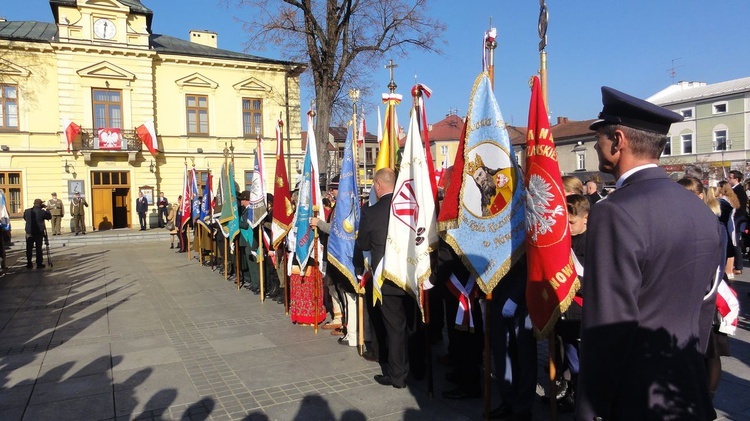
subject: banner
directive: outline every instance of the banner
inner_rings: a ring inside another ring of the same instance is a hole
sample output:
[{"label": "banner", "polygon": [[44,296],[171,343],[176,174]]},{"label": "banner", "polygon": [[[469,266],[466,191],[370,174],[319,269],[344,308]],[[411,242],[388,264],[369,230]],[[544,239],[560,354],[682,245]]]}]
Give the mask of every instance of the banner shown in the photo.
[{"label": "banner", "polygon": [[121,129],[117,128],[99,128],[97,135],[97,149],[120,150],[125,149],[125,145],[122,141]]},{"label": "banner", "polygon": [[359,228],[360,216],[360,207],[358,195],[357,169],[354,154],[351,131],[347,131],[347,136],[344,148],[344,154],[341,166],[338,194],[331,224],[328,242],[328,261],[335,267],[349,280],[356,291],[360,289],[355,273],[353,261],[355,240]]},{"label": "banner", "polygon": [[314,247],[314,232],[310,224],[310,220],[316,212],[321,212],[323,208],[318,176],[318,164],[316,138],[314,132],[314,120],[312,115],[308,112],[308,125],[306,152],[304,159],[302,178],[299,188],[299,197],[294,221],[296,242],[295,255],[302,272],[306,268],[309,258],[313,255]]},{"label": "banner", "polygon": [[192,168],[189,175],[190,179],[190,199],[192,203],[191,206],[192,210],[191,217],[194,224],[198,218],[199,220],[201,209],[201,203],[202,197],[199,191],[197,179],[197,172],[195,168]]},{"label": "banner", "polygon": [[187,163],[185,163],[184,175],[183,180],[183,190],[181,208],[181,218],[180,225],[181,227],[186,225],[190,219],[191,213],[191,186],[188,171]]},{"label": "banner", "polygon": [[451,183],[441,208],[441,227],[449,228],[442,235],[445,240],[462,259],[463,264],[475,278],[482,291],[489,294],[517,260],[523,255],[525,247],[525,194],[523,181],[497,101],[493,93],[487,73],[482,73],[476,80],[472,90],[467,118],[460,144],[462,159],[457,156]]},{"label": "banner", "polygon": [[[431,275],[430,252],[437,248],[438,240],[436,222],[435,205],[429,171],[420,134],[416,110],[412,110],[408,133],[392,199],[385,253],[383,259],[383,271],[382,276],[414,296],[421,310],[422,285]],[[376,278],[377,285],[382,286],[383,279]],[[377,293],[380,288],[373,288]]]},{"label": "banner", "polygon": [[249,208],[247,215],[249,224],[253,228],[257,227],[263,220],[267,214],[267,209],[265,184],[263,176],[262,163],[262,148],[260,139],[258,139],[258,146],[255,151],[254,164],[253,172],[251,177]]},{"label": "banner", "polygon": [[212,193],[212,179],[213,177],[209,169],[207,176],[207,180],[206,183],[203,187],[202,197],[200,210],[198,220],[198,222],[202,224],[207,227],[211,223],[210,219],[212,215],[213,210]]},{"label": "banner", "polygon": [[534,76],[527,133],[526,162],[527,179],[526,183],[527,199],[526,215],[528,280],[526,290],[526,299],[530,317],[536,333],[541,337],[545,336],[554,325],[559,315],[567,309],[580,285],[572,259],[571,242],[566,199],[562,184],[556,150],[553,141],[546,107],[542,94],[539,78]]},{"label": "banner", "polygon": [[222,198],[223,202],[220,220],[222,232],[231,244],[239,231],[239,218],[236,197],[236,191],[234,173],[234,164],[231,162],[227,168],[223,167],[222,176]]},{"label": "banner", "polygon": [[280,119],[277,123],[276,132],[277,149],[276,156],[276,167],[274,181],[274,205],[272,211],[273,216],[272,227],[272,245],[273,249],[278,248],[281,242],[287,234],[291,227],[294,216],[294,210],[291,201],[291,196],[285,161],[282,134],[283,123]]}]

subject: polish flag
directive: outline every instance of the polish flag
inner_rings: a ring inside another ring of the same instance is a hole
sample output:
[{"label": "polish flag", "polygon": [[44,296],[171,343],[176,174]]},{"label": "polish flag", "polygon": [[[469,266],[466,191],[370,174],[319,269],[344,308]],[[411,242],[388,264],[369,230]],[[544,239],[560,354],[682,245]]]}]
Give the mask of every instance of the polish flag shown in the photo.
[{"label": "polish flag", "polygon": [[148,121],[136,128],[136,133],[143,143],[148,149],[153,156],[157,155],[158,151],[158,141],[155,132],[155,127],[153,121]]},{"label": "polish flag", "polygon": [[70,148],[72,143],[75,138],[81,131],[81,127],[67,118],[63,118],[63,132],[65,133],[67,141],[67,152],[70,153]]}]

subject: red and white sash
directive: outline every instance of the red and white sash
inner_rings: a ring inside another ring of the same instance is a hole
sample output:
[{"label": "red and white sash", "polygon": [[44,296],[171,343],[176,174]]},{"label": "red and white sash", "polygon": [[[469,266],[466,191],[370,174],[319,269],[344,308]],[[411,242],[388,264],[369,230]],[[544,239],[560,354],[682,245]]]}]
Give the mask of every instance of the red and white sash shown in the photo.
[{"label": "red and white sash", "polygon": [[[450,278],[450,283],[447,284],[450,291],[457,299],[459,304],[458,307],[455,322],[457,330],[466,330],[473,331],[474,327],[473,315],[471,309],[471,300],[477,297],[478,292],[474,277],[470,276],[465,288],[453,273]],[[468,317],[465,316],[468,312]]]}]

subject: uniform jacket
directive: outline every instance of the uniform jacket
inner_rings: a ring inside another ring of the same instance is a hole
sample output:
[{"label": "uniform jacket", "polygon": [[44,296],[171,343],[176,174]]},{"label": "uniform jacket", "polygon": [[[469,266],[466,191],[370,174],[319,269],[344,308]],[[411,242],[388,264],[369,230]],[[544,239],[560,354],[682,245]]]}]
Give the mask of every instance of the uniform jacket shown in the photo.
[{"label": "uniform jacket", "polygon": [[88,203],[86,201],[83,197],[79,198],[78,199],[74,197],[71,201],[70,208],[70,212],[71,216],[76,216],[81,215],[82,217],[85,213],[84,207],[88,207]]},{"label": "uniform jacket", "polygon": [[50,199],[47,204],[47,208],[52,216],[64,216],[64,206],[62,200],[54,198],[56,199]]},{"label": "uniform jacket", "polygon": [[38,206],[34,206],[25,210],[23,217],[25,221],[25,231],[27,235],[34,236],[40,236],[44,234],[45,230],[45,220],[51,220],[51,216],[50,212]]},{"label": "uniform jacket", "polygon": [[[390,193],[383,196],[374,204],[362,210],[360,223],[356,243],[357,247],[363,251],[371,251],[371,261],[373,273],[384,256],[386,243],[390,210],[393,194]],[[402,295],[406,292],[389,281],[385,281],[382,287],[382,293],[385,295]]]},{"label": "uniform jacket", "polygon": [[588,221],[579,386],[577,400],[576,419],[589,421],[599,417],[604,420],[713,419],[715,415],[708,393],[703,354],[710,329],[714,303],[703,298],[714,282],[725,251],[717,218],[697,196],[670,179],[662,168],[647,168],[636,172],[626,179],[621,187],[591,208]]}]

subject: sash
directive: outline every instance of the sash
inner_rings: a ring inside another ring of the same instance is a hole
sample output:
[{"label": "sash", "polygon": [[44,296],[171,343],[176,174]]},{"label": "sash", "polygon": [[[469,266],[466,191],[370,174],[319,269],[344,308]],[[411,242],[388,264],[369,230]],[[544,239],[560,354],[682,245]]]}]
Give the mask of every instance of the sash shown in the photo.
[{"label": "sash", "polygon": [[[454,274],[451,274],[450,279],[450,283],[447,284],[448,288],[457,299],[459,304],[458,307],[455,321],[456,329],[464,331],[467,330],[473,333],[474,327],[473,315],[471,309],[471,301],[478,296],[478,292],[474,277],[470,276],[466,286],[464,287]],[[465,316],[468,312],[468,318]]]}]

